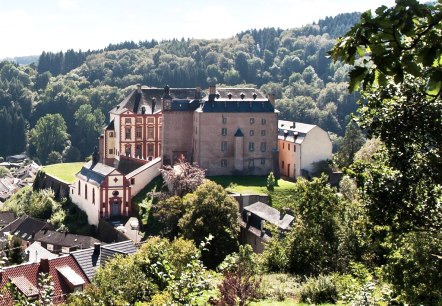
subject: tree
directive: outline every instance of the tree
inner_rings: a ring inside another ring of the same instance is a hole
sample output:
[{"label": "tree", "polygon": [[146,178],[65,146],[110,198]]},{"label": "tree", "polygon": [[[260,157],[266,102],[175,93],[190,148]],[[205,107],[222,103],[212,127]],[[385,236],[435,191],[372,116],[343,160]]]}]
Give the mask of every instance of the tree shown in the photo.
[{"label": "tree", "polygon": [[186,212],[179,222],[179,226],[181,229],[185,238],[194,240],[198,245],[208,237],[212,235],[214,236],[202,257],[204,263],[210,268],[214,268],[229,254],[237,250],[237,236],[239,232],[238,210],[238,206],[235,200],[231,197],[229,197],[223,187],[213,182],[207,180],[195,190],[195,192],[187,195],[184,200],[186,204]]},{"label": "tree", "polygon": [[[350,90],[362,89],[363,99],[360,103],[358,122],[368,133],[369,137],[379,137],[388,150],[386,166],[396,173],[396,189],[384,192],[393,193],[389,205],[384,208],[384,212],[390,225],[394,219],[414,228],[441,229],[442,220],[439,207],[442,181],[442,132],[442,98],[442,69],[440,35],[442,15],[442,7],[440,3],[433,5],[420,4],[415,0],[398,0],[395,6],[391,8],[384,6],[377,9],[374,16],[370,11],[361,15],[361,22],[339,40],[330,53],[335,60],[340,58],[354,67],[350,74]],[[372,202],[377,208],[384,204]],[[405,220],[398,218],[399,213]]]},{"label": "tree", "polygon": [[176,237],[179,233],[178,223],[180,219],[185,213],[185,205],[180,197],[176,196],[173,196],[168,198],[161,200],[153,206],[153,213],[154,217],[158,219],[164,227],[163,235],[172,238]]},{"label": "tree", "polygon": [[353,163],[354,157],[355,155],[363,145],[365,142],[365,138],[361,130],[355,122],[351,121],[347,125],[345,134],[339,151],[336,156],[336,160],[337,164],[341,167],[346,167]]},{"label": "tree", "polygon": [[170,193],[181,197],[190,192],[194,191],[203,182],[205,175],[205,170],[201,169],[195,164],[192,165],[184,160],[179,160],[179,162],[173,166],[165,166],[160,171],[168,188]]},{"label": "tree", "polygon": [[60,114],[49,114],[44,116],[38,120],[35,126],[30,132],[30,143],[35,147],[37,156],[42,163],[46,163],[50,152],[57,152],[61,154],[66,146],[66,142],[69,137],[67,130],[66,124],[63,118]]},{"label": "tree", "polygon": [[74,114],[76,128],[75,137],[75,142],[82,155],[83,158],[89,155],[97,144],[97,140],[101,132],[104,125],[104,120],[105,118],[101,111],[98,109],[93,110],[91,105],[85,104],[80,106],[78,110]]},{"label": "tree", "polygon": [[4,251],[8,259],[8,263],[11,264],[19,264],[23,263],[24,259],[24,250],[22,246],[22,241],[19,237],[13,236],[9,239]]}]

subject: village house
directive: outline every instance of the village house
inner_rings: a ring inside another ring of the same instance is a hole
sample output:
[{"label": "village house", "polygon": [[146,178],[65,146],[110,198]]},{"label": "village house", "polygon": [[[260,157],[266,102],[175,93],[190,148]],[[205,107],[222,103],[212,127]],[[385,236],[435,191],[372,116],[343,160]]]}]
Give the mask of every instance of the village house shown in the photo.
[{"label": "village house", "polygon": [[332,144],[330,139],[328,133],[316,125],[302,123],[289,121],[278,120],[278,144],[280,172],[282,176],[295,179],[301,176],[309,176],[314,170],[314,163],[327,160],[331,160],[332,156]]},{"label": "village house", "polygon": [[292,215],[280,213],[278,210],[262,202],[256,202],[243,208],[241,215],[240,226],[240,240],[242,244],[247,244],[251,245],[255,253],[261,253],[264,251],[265,243],[269,241],[272,234],[266,227],[266,223],[275,226],[280,233],[283,233],[289,230],[294,220]]},{"label": "village house", "polygon": [[29,263],[13,266],[0,268],[0,289],[3,295],[0,300],[2,306],[11,306],[15,304],[9,290],[6,290],[5,286],[10,283],[22,294],[31,301],[35,300],[39,297],[38,280],[40,273],[46,273],[50,276],[53,283],[53,295],[51,303],[57,305],[65,302],[69,294],[83,290],[85,285],[90,283],[88,279],[78,264],[71,255],[66,255],[61,257],[50,259],[41,259],[39,262]]}]

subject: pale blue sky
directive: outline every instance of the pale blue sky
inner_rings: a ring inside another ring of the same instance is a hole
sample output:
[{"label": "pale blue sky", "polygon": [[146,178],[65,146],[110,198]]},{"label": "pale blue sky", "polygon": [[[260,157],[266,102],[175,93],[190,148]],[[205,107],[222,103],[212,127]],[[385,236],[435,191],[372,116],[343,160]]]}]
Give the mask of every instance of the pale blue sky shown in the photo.
[{"label": "pale blue sky", "polygon": [[203,0],[160,0],[154,1],[144,0],[0,0],[0,58],[29,55],[38,55],[43,51],[57,51],[69,49],[82,50],[103,48],[110,43],[116,43],[128,40],[140,40],[180,38],[223,38],[230,37],[241,31],[253,28],[278,27],[285,29],[301,26],[326,17],[346,12],[363,11],[383,5],[392,6],[395,0],[227,0],[223,1]]}]

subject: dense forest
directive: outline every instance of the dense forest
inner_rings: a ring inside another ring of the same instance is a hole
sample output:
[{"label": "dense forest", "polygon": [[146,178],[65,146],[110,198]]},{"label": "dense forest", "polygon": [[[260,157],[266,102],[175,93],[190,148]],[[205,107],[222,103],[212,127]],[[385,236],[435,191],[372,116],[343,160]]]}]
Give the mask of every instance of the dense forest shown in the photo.
[{"label": "dense forest", "polygon": [[[216,40],[176,39],[159,42],[155,41],[127,42],[112,44],[102,50],[87,51],[43,52],[40,56],[37,64],[21,65],[6,61],[0,62],[0,137],[5,141],[0,150],[1,157],[26,151],[44,164],[53,162],[82,160],[89,155],[104,124],[109,110],[116,104],[138,83],[145,85],[162,87],[166,84],[175,87],[207,87],[212,84],[235,86],[255,86],[264,92],[276,94],[281,119],[294,120],[315,124],[342,137],[350,114],[356,110],[357,94],[348,94],[346,81],[349,68],[340,62],[333,63],[327,56],[337,37],[344,34],[358,20],[360,13],[350,13],[327,18],[316,23],[299,28],[285,30],[272,28],[255,29],[242,32],[228,39]],[[41,143],[42,139],[54,139],[47,135],[41,137],[45,131],[58,131],[57,141],[50,143]]]}]

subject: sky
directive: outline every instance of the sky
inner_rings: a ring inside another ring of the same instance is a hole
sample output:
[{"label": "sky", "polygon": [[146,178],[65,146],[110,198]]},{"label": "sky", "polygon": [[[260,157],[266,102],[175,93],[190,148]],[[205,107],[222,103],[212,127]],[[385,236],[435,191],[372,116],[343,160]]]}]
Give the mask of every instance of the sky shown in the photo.
[{"label": "sky", "polygon": [[345,12],[361,12],[384,5],[392,6],[395,0],[217,0],[85,0],[0,0],[0,58],[33,55],[40,55],[42,51],[56,52],[71,49],[77,50],[102,49],[110,43],[117,43],[130,40],[137,42],[141,40],[181,38],[227,38],[247,29],[271,27],[286,29],[297,27]]}]

